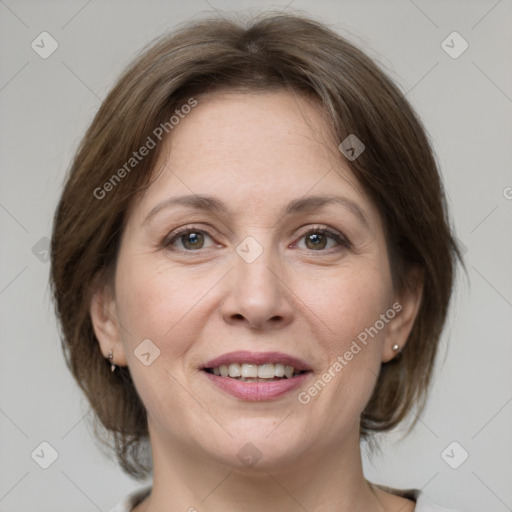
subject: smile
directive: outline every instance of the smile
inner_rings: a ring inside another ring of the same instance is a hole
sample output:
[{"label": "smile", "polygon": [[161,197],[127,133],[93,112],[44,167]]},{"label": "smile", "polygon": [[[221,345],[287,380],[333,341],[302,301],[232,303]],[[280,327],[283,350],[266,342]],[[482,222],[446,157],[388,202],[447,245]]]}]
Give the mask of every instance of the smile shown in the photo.
[{"label": "smile", "polygon": [[242,351],[226,354],[208,362],[202,369],[209,381],[225,392],[235,397],[250,401],[262,401],[276,399],[297,388],[312,374],[311,367],[303,361],[289,355],[278,353],[254,353]]}]

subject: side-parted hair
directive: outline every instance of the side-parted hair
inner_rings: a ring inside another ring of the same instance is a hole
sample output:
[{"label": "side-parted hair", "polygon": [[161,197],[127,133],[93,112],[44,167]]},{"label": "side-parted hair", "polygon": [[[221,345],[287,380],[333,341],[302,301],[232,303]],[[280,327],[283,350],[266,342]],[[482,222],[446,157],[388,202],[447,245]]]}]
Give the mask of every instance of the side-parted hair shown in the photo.
[{"label": "side-parted hair", "polygon": [[[127,367],[119,368],[113,375],[102,354],[92,326],[89,310],[94,290],[112,279],[127,211],[151,181],[166,135],[172,135],[172,117],[184,111],[182,106],[200,102],[201,95],[223,90],[260,91],[282,89],[316,98],[339,142],[353,134],[365,144],[365,151],[354,161],[339,153],[378,208],[384,224],[394,286],[399,291],[414,284],[411,278],[420,271],[424,283],[420,308],[408,340],[399,358],[383,364],[372,396],[361,417],[360,428],[362,439],[373,432],[390,430],[403,420],[413,405],[417,416],[424,407],[438,346],[450,302],[456,264],[462,258],[451,230],[443,187],[430,143],[420,122],[403,93],[370,58],[344,38],[322,24],[299,15],[267,15],[244,22],[216,18],[197,21],[158,39],[133,62],[106,97],[85,135],[73,161],[55,214],[51,251],[51,284],[67,363],[100,422],[111,435],[111,443],[124,470],[135,477],[145,477],[151,468],[140,449],[148,439],[147,416]],[[141,159],[143,145],[149,148]]]}]

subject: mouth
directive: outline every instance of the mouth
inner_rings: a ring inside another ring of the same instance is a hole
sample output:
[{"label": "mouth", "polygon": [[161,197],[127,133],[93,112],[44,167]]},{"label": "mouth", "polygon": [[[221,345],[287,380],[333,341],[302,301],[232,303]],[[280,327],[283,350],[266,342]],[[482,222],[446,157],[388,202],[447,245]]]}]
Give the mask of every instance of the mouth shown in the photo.
[{"label": "mouth", "polygon": [[312,372],[310,365],[300,359],[284,354],[275,352],[271,353],[254,353],[242,351],[226,354],[206,363],[201,369],[212,383],[225,392],[243,400],[255,401],[270,400],[277,398],[301,385]]}]

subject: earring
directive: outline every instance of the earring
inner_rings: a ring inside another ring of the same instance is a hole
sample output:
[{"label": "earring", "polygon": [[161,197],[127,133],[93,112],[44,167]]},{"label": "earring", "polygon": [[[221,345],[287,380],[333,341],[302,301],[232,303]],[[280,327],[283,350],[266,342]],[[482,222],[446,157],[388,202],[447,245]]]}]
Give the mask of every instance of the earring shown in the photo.
[{"label": "earring", "polygon": [[113,352],[111,349],[109,352],[108,358],[111,364],[111,372],[113,372],[115,371],[117,366],[113,363]]},{"label": "earring", "polygon": [[397,360],[401,359],[402,354],[400,348],[401,347],[397,344],[395,344],[392,346],[392,350],[397,353],[396,354],[393,359],[394,360],[399,361]]}]

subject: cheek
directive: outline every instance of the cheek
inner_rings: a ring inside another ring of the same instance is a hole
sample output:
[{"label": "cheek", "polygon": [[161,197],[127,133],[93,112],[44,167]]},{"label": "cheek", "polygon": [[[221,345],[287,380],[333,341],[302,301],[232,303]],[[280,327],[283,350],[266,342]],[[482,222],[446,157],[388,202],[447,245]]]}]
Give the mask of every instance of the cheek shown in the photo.
[{"label": "cheek", "polygon": [[[367,265],[359,271],[353,268],[342,271],[325,279],[318,280],[314,288],[310,285],[301,288],[301,297],[308,297],[303,308],[303,314],[309,318],[310,323],[315,323],[319,344],[326,354],[325,365],[312,386],[301,397],[302,403],[312,403],[312,408],[329,409],[332,413],[333,422],[342,424],[347,417],[358,418],[364,408],[372,393],[381,364],[382,339],[388,324],[382,321],[381,317],[390,308],[391,288],[389,275],[378,266]],[[306,294],[307,289],[314,289],[319,292]]]},{"label": "cheek", "polygon": [[[198,327],[193,315],[200,307],[198,303],[205,292],[198,286],[193,286],[190,279],[185,280],[179,273],[164,272],[160,266],[134,259],[130,261],[120,261],[118,267],[119,279],[116,284],[118,315],[121,326],[121,335],[128,364],[136,389],[151,418],[160,417],[176,416],[176,411],[186,410],[188,399],[186,394],[182,392],[178,383],[184,381],[181,372],[182,362],[190,347]],[[146,352],[150,354],[145,362],[143,356]]]},{"label": "cheek", "polygon": [[301,280],[298,295],[304,302],[303,313],[310,318],[329,341],[329,353],[336,351],[336,355],[350,347],[351,341],[355,339],[378,321],[380,317],[391,305],[390,301],[392,296],[389,276],[379,267],[373,267],[369,265],[359,271],[355,269],[341,269],[335,273],[323,276],[321,279]]},{"label": "cheek", "polygon": [[200,306],[201,300],[209,288],[208,284],[209,280],[191,276],[185,272],[175,271],[167,265],[149,264],[143,260],[127,262],[119,266],[119,275],[123,277],[117,282],[116,289],[118,293],[118,315],[127,332],[122,333],[132,343],[139,339],[154,338],[156,343],[162,343],[176,332],[188,326],[190,311]]}]

